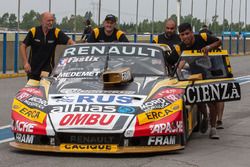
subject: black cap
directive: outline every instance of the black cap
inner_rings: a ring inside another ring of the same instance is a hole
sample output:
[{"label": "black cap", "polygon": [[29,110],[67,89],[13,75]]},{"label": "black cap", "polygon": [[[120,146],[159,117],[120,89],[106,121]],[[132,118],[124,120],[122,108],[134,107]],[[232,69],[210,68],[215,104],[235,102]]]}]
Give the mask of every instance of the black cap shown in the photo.
[{"label": "black cap", "polygon": [[105,21],[109,20],[115,22],[116,22],[116,17],[114,15],[110,14],[109,14],[105,17]]},{"label": "black cap", "polygon": [[208,26],[204,24],[203,26],[202,24],[202,28],[208,28]]}]

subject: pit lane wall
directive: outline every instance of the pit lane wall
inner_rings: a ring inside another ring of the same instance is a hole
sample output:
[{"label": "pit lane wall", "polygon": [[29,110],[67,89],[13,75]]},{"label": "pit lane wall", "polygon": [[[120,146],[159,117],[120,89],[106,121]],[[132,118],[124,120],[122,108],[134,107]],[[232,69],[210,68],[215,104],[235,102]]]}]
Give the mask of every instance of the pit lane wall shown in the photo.
[{"label": "pit lane wall", "polygon": [[[26,33],[20,33],[18,37],[17,33],[13,33],[0,32],[0,67],[0,78],[7,78],[11,77],[26,76],[23,72],[23,64],[19,50],[19,47],[26,35]],[[250,46],[250,36],[245,37],[237,36],[221,36],[223,37],[218,37],[223,40],[223,49],[226,49],[231,51],[231,55],[244,55],[244,50],[246,54],[250,54],[250,47],[245,47],[244,49],[244,46]],[[153,35],[149,34],[140,35],[130,34],[128,35],[127,35],[130,42],[141,42],[150,43],[151,40],[152,42]],[[62,53],[64,49],[66,46],[62,45],[58,45],[56,49],[56,62]],[[77,33],[79,34],[67,34],[78,43],[80,43],[81,33]]]}]

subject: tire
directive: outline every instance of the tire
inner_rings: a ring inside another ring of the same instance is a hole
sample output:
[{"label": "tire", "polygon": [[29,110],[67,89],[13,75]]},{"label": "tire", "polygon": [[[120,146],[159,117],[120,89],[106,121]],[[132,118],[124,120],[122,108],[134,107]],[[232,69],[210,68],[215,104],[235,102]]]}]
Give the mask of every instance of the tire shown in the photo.
[{"label": "tire", "polygon": [[198,111],[197,105],[195,104],[197,109],[196,113],[197,117],[196,116],[197,120],[197,125],[194,127],[193,132],[199,132],[200,130],[201,125],[202,117],[201,111]]},{"label": "tire", "polygon": [[184,145],[182,146],[186,145],[189,135],[188,137],[188,128],[189,124],[188,117],[188,108],[187,110],[184,104],[183,106],[183,119],[184,131],[182,135],[181,136],[181,145]]}]

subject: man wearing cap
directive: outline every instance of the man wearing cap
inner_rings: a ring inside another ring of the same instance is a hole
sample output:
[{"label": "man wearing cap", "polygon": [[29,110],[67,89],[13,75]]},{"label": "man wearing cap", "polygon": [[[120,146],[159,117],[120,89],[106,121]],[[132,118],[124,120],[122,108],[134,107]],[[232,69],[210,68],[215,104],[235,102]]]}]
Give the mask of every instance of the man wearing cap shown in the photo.
[{"label": "man wearing cap", "polygon": [[90,36],[88,37],[87,42],[91,43],[100,42],[129,42],[123,31],[122,33],[122,31],[115,28],[116,24],[116,18],[114,15],[110,14],[106,16],[104,21],[103,23],[103,27],[99,28],[94,28]]},{"label": "man wearing cap", "polygon": [[202,29],[198,32],[201,33],[207,33],[209,35],[213,35],[213,32],[209,30],[207,25],[204,24],[202,27]]}]

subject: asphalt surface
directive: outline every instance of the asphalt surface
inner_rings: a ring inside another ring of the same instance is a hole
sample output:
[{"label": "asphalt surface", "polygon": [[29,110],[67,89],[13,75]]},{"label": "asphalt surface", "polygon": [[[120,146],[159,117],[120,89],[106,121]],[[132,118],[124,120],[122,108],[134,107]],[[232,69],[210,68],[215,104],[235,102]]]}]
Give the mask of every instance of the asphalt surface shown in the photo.
[{"label": "asphalt surface", "polygon": [[[219,130],[220,140],[213,140],[209,139],[207,134],[194,133],[186,146],[184,150],[176,152],[156,154],[138,154],[116,155],[77,154],[66,154],[44,153],[21,151],[11,148],[8,144],[8,142],[0,144],[0,167],[45,167],[56,167],[54,166],[67,167],[69,166],[74,167],[88,167],[109,167],[113,166],[120,167],[173,167],[224,167],[246,167],[250,166],[250,105],[249,101],[250,93],[250,83],[241,86],[242,96],[242,100],[240,101],[226,103],[225,111],[223,120],[225,129]],[[26,78],[15,78],[11,79],[0,79],[0,88],[1,92],[0,97],[0,107],[1,111],[0,118],[0,126],[10,125],[10,110],[13,97],[18,89],[24,86]],[[231,63],[235,76],[236,77],[250,75],[250,56],[241,56],[239,57],[231,57]]]}]

